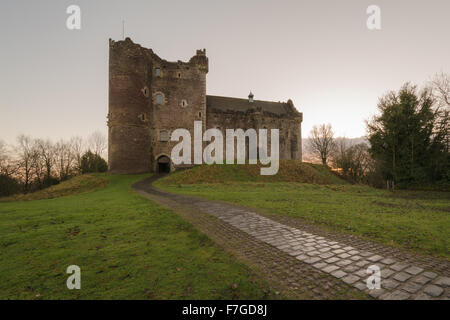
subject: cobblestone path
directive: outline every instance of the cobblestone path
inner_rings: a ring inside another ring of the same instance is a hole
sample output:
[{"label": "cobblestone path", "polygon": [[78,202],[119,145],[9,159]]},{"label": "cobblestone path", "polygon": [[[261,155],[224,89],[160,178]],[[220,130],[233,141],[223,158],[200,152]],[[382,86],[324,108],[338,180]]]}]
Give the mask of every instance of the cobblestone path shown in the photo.
[{"label": "cobblestone path", "polygon": [[[314,299],[331,299],[374,298],[391,300],[406,299],[450,299],[450,279],[448,275],[448,262],[438,261],[439,271],[431,269],[426,265],[409,263],[415,259],[399,260],[396,255],[390,256],[385,254],[386,250],[382,252],[361,250],[341,241],[320,235],[310,231],[280,223],[257,213],[253,210],[226,203],[211,201],[189,196],[168,193],[156,189],[150,185],[155,177],[136,183],[133,187],[150,198],[179,212],[184,211],[184,217],[230,252],[244,258],[250,264],[261,265],[264,273],[271,273],[268,277],[287,297]],[[381,272],[381,288],[369,290],[366,282],[371,273],[366,272],[369,266],[377,266]],[[208,219],[207,214],[218,219]],[[401,255],[408,258],[408,252]]]}]

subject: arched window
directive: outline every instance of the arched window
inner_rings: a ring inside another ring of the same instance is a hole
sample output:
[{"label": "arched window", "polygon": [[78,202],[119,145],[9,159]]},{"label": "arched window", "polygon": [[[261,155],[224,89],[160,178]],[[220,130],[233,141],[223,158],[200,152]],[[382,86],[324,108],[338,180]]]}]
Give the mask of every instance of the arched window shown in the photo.
[{"label": "arched window", "polygon": [[155,98],[155,103],[158,105],[162,105],[164,102],[164,95],[161,93],[156,93]]}]

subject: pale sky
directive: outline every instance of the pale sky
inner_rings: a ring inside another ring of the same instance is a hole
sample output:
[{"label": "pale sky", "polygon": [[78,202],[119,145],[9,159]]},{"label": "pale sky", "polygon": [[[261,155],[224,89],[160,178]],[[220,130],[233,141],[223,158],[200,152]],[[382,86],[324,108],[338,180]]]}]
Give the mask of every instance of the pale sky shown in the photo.
[{"label": "pale sky", "polygon": [[[107,133],[106,118],[108,103],[108,39],[120,40],[122,36],[122,20],[125,19],[125,35],[145,47],[151,48],[161,57],[170,61],[187,60],[195,54],[196,49],[205,48],[210,64],[207,80],[207,94],[246,98],[251,89],[257,100],[285,101],[290,98],[304,117],[302,133],[305,138],[314,124],[331,123],[338,136],[357,137],[365,134],[365,120],[375,113],[378,98],[390,89],[397,89],[406,81],[422,84],[437,72],[450,72],[450,0],[415,1],[411,0],[294,0],[290,1],[242,0],[189,0],[144,0],[140,1],[98,0],[61,0],[47,1],[0,0],[0,139],[13,143],[17,135],[23,133],[36,137],[58,139],[77,135],[85,136],[97,130]],[[66,8],[73,4],[80,6],[82,14],[81,30],[67,30],[66,25]],[[381,8],[381,30],[371,31],[366,28],[366,9],[371,3]]]}]

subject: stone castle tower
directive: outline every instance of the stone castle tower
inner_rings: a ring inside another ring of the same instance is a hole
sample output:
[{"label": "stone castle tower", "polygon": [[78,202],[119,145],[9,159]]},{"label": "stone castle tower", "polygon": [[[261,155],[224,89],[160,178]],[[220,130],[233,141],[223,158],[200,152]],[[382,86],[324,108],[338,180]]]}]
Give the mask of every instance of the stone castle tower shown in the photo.
[{"label": "stone castle tower", "polygon": [[179,142],[170,142],[170,134],[174,129],[185,128],[194,136],[194,121],[203,121],[203,131],[209,128],[218,128],[224,133],[225,129],[272,128],[280,129],[280,158],[285,159],[296,159],[301,161],[301,130],[302,114],[296,110],[291,100],[285,103],[253,100],[253,94],[247,99],[241,99],[206,95],[206,75],[208,71],[208,60],[205,49],[199,51],[187,62],[169,62],[160,58],[150,49],[144,48],[127,38],[122,41],[109,41],[109,102],[108,125],[109,129],[108,144],[109,171],[115,173],[140,173],[154,171],[170,171],[175,169],[170,159],[172,147]]},{"label": "stone castle tower", "polygon": [[200,50],[187,62],[168,62],[158,57],[151,49],[147,49],[135,44],[128,37],[126,40],[117,42],[110,40],[109,109],[108,119],[109,133],[109,149],[108,153],[110,171],[118,173],[138,173],[156,170],[156,161],[169,161],[172,147],[176,144],[170,141],[170,132],[178,128],[187,128],[193,136],[194,121],[201,121],[206,125],[206,75],[208,71],[208,61],[205,50]]}]

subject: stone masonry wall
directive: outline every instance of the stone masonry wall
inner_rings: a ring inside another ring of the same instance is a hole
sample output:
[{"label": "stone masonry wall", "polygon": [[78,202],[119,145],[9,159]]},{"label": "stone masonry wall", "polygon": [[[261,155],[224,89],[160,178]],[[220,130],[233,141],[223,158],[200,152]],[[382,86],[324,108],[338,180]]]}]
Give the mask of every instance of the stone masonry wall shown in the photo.
[{"label": "stone masonry wall", "polygon": [[[292,112],[281,115],[254,109],[245,112],[239,111],[227,112],[206,108],[206,75],[208,71],[208,61],[205,50],[197,50],[196,54],[187,62],[169,62],[160,58],[150,49],[144,48],[128,39],[121,41],[110,41],[109,74],[109,104],[108,123],[109,131],[108,140],[109,146],[108,150],[109,170],[113,173],[143,173],[157,170],[158,159],[162,156],[170,157],[173,146],[179,142],[169,142],[171,133],[177,128],[184,128],[190,131],[192,139],[192,154],[194,150],[194,121],[203,121],[203,131],[209,128],[221,128],[225,137],[225,129],[242,129],[255,128],[280,129],[280,158],[301,160],[302,155],[301,134],[302,114],[296,111],[291,100],[287,101]],[[156,99],[162,95],[162,104]],[[175,169],[171,163],[171,170]]]},{"label": "stone masonry wall", "polygon": [[[206,74],[208,70],[208,62],[204,50],[198,50],[196,55],[187,63],[179,62],[168,62],[157,57],[153,57],[153,80],[151,89],[153,97],[153,113],[151,121],[151,125],[152,139],[151,143],[154,147],[153,158],[154,164],[153,169],[156,169],[156,161],[162,155],[167,155],[170,159],[171,149],[179,142],[161,141],[161,134],[164,130],[169,136],[175,129],[184,128],[190,131],[192,139],[192,154],[191,159],[193,159],[193,153],[194,121],[202,121],[203,125],[206,125]],[[164,103],[160,105],[155,104],[155,95],[161,92],[164,96]],[[155,76],[156,67],[160,69],[161,75],[160,77]]]},{"label": "stone masonry wall", "polygon": [[130,39],[118,42],[110,41],[109,78],[109,104],[108,123],[109,131],[108,140],[109,144],[108,153],[110,171],[114,173],[134,173],[149,172],[151,156],[150,133],[148,127],[148,121],[142,120],[141,115],[150,113],[149,102],[140,89],[149,85],[148,71],[151,67],[147,58],[146,50],[133,44]]},{"label": "stone masonry wall", "polygon": [[[197,50],[197,54],[187,62],[169,62],[160,58],[150,49],[144,48],[128,39],[117,42],[110,40],[110,64],[108,124],[109,128],[109,171],[115,173],[137,173],[155,171],[157,160],[162,154],[170,157],[171,149],[177,142],[163,141],[163,136],[169,136],[176,128],[186,128],[193,134],[194,121],[199,120],[206,124],[206,74],[208,70],[208,61],[205,50]],[[158,94],[163,94],[163,104],[156,104],[156,98]]]},{"label": "stone masonry wall", "polygon": [[269,153],[270,153],[270,129],[279,129],[279,143],[280,159],[293,159],[301,161],[302,157],[301,122],[301,115],[296,117],[292,116],[281,116],[265,112],[241,112],[237,111],[229,112],[225,112],[217,110],[208,110],[206,123],[208,128],[217,128],[221,130],[224,137],[226,133],[225,129],[241,129],[246,130],[252,128],[256,130],[261,129],[267,129]]}]

